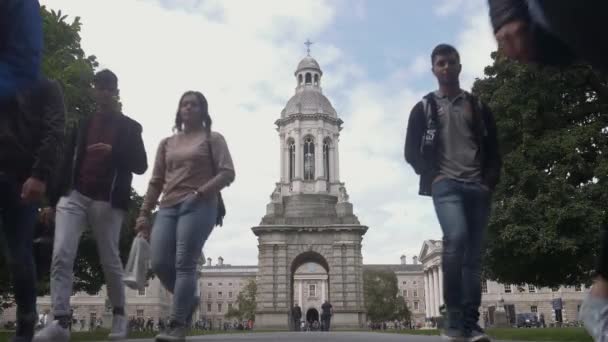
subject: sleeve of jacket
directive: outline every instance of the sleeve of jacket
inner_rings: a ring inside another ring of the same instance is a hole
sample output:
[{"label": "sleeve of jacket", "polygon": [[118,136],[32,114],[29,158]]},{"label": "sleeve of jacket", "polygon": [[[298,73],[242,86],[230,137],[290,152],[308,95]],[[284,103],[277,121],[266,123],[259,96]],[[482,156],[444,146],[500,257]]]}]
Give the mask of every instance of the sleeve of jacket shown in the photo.
[{"label": "sleeve of jacket", "polygon": [[38,0],[1,0],[0,5],[0,27],[0,97],[12,96],[18,88],[36,80],[39,76],[43,45],[42,22]]},{"label": "sleeve of jacket", "polygon": [[418,102],[411,111],[408,122],[405,142],[404,153],[405,160],[411,165],[417,174],[421,174],[422,170],[422,163],[420,159],[421,156],[420,151],[422,139],[426,125],[425,122],[425,115],[422,102]]},{"label": "sleeve of jacket", "polygon": [[142,136],[142,126],[138,123],[131,119],[128,119],[129,130],[128,137],[126,137],[127,144],[126,148],[117,150],[116,155],[118,159],[119,165],[123,165],[130,172],[140,175],[146,172],[148,167],[147,156]]},{"label": "sleeve of jacket", "polygon": [[40,144],[34,155],[34,162],[31,173],[32,176],[41,180],[46,181],[50,178],[51,174],[57,165],[58,156],[60,155],[62,143],[64,139],[66,108],[65,108],[63,94],[60,85],[55,81],[47,81],[40,90],[43,96],[37,97],[44,101],[41,107],[43,117],[42,126],[42,132]]},{"label": "sleeve of jacket", "polygon": [[485,144],[486,162],[484,166],[484,177],[483,182],[493,190],[499,182],[502,164],[502,159],[498,142],[498,135],[494,116],[490,108],[486,105],[482,103],[482,112],[485,118],[484,120],[487,132]]},{"label": "sleeve of jacket", "polygon": [[491,22],[494,30],[494,32],[498,31],[502,26],[510,22],[517,20],[529,21],[529,13],[526,0],[488,0],[489,9]]},{"label": "sleeve of jacket", "polygon": [[73,177],[72,171],[78,137],[79,127],[77,123],[65,129],[65,138],[61,145],[62,147],[58,156],[58,162],[49,183],[47,186],[47,199],[48,197],[50,207],[55,207],[61,197],[67,192]]}]

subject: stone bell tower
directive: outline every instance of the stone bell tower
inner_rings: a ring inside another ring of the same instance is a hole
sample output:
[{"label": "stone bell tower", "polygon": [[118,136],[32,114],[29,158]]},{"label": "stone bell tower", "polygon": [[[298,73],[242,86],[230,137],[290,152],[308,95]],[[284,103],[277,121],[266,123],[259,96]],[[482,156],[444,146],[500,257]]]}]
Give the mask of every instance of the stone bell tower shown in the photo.
[{"label": "stone bell tower", "polygon": [[[367,227],[360,224],[353,211],[344,183],[339,180],[339,139],[342,121],[329,101],[322,92],[321,83],[323,73],[317,61],[309,55],[299,63],[295,72],[296,85],[295,94],[287,103],[276,123],[280,141],[280,179],[275,185],[267,211],[260,224],[252,229],[259,242],[259,265],[256,322],[256,328],[287,329],[291,327],[290,311],[295,303],[301,304],[304,318],[310,310],[320,311],[320,307],[308,303],[317,303],[327,300],[333,305],[332,327],[343,328],[353,328],[364,327],[366,320],[363,292],[363,282],[361,244]],[[294,274],[304,263],[316,263],[324,269],[323,288],[315,289],[304,280],[298,282],[298,289],[294,285]]]}]

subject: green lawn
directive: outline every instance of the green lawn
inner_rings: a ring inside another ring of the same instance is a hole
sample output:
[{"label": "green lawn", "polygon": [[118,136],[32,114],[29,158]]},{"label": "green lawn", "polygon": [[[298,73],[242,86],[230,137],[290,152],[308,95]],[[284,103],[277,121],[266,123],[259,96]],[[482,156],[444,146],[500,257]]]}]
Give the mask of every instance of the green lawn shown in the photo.
[{"label": "green lawn", "polygon": [[[495,339],[519,341],[559,341],[582,342],[592,342],[592,339],[583,328],[555,328],[533,329],[527,329],[523,328],[519,329],[513,328],[503,328],[499,329],[488,329],[487,333]],[[434,330],[387,330],[386,333],[396,333],[422,335],[438,335],[440,331],[432,329]]]}]

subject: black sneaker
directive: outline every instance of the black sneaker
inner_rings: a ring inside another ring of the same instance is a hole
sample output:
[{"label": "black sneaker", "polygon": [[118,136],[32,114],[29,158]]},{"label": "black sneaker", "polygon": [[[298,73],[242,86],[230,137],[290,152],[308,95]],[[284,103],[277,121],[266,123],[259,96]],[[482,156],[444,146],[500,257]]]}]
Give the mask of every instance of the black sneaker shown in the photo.
[{"label": "black sneaker", "polygon": [[481,328],[477,328],[466,334],[466,341],[471,342],[491,342],[491,339]]},{"label": "black sneaker", "polygon": [[443,341],[456,342],[463,342],[467,341],[462,331],[460,330],[455,329],[451,328],[445,328],[447,329],[443,329],[441,333],[441,337]]}]

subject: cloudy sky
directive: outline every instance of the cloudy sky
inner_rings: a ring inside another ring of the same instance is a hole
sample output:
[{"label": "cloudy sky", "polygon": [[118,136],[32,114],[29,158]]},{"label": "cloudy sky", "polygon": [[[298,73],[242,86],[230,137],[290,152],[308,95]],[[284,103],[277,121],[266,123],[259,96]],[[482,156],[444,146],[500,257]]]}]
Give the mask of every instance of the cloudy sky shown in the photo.
[{"label": "cloudy sky", "polygon": [[[361,224],[369,226],[363,248],[364,263],[397,263],[403,253],[409,260],[419,253],[424,240],[441,238],[430,198],[417,196],[417,177],[402,158],[407,118],[411,107],[426,93],[436,87],[430,68],[430,52],[437,43],[451,43],[460,50],[463,64],[462,88],[469,89],[474,79],[483,76],[483,68],[490,63],[490,54],[495,48],[487,15],[486,0],[254,0],[41,0],[49,9],[60,10],[71,18],[80,15],[82,22],[82,45],[87,54],[96,55],[102,67],[111,69],[118,74],[124,112],[142,124],[150,165],[160,139],[169,135],[180,95],[187,89],[201,90],[208,99],[215,129],[225,136],[234,159],[237,177],[235,183],[224,191],[228,214],[224,226],[215,230],[204,248],[206,255],[216,260],[220,254],[229,264],[257,264],[257,241],[250,228],[260,222],[279,174],[279,140],[274,122],[295,90],[296,82],[293,74],[298,63],[306,54],[305,42],[309,37],[313,43],[311,52],[323,69],[323,89],[344,122],[340,140],[340,171]],[[133,180],[136,191],[144,194],[150,172]]]}]

